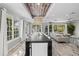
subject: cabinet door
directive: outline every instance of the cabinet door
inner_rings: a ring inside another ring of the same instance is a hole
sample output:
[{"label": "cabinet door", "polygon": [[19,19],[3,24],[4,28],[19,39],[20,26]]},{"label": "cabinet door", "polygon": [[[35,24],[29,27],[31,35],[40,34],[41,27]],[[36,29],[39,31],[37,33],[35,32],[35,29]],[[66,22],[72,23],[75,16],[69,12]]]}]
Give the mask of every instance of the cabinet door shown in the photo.
[{"label": "cabinet door", "polygon": [[32,56],[47,56],[48,54],[47,55],[48,51],[48,43],[32,43]]}]

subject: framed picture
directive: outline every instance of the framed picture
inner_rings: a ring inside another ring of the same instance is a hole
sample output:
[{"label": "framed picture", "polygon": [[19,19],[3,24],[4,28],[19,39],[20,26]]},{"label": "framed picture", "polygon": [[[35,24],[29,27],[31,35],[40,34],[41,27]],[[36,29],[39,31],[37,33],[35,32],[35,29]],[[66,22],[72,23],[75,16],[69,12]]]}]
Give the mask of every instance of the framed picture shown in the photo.
[{"label": "framed picture", "polygon": [[63,32],[65,28],[65,25],[54,25],[54,31],[57,32]]}]

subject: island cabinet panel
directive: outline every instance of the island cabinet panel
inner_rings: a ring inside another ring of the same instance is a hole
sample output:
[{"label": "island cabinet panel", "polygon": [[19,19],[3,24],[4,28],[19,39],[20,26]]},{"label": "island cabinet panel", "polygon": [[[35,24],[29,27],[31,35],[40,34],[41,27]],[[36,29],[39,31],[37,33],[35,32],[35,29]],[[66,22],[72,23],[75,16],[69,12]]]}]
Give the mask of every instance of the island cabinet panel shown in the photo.
[{"label": "island cabinet panel", "polygon": [[52,41],[26,41],[26,51],[25,56],[52,56]]},{"label": "island cabinet panel", "polygon": [[32,56],[47,56],[48,55],[48,51],[47,53],[48,49],[48,43],[32,43]]}]

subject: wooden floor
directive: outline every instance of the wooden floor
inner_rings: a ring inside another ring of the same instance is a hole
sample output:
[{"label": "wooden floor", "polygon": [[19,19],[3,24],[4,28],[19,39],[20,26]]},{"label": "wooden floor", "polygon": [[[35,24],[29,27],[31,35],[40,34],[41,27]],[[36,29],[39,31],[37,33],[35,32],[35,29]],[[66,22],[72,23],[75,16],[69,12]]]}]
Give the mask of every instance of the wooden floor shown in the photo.
[{"label": "wooden floor", "polygon": [[76,48],[78,47],[73,44],[69,43],[59,43],[53,40],[52,41],[52,52],[53,50],[52,55],[55,56],[78,56],[79,54],[79,48]]},{"label": "wooden floor", "polygon": [[[59,43],[55,41],[52,39],[52,56],[78,56],[79,54],[79,48],[77,48],[74,44],[68,43]],[[10,52],[8,56],[25,56],[25,42],[23,45],[22,43],[20,47],[19,45],[19,48],[12,50]]]},{"label": "wooden floor", "polygon": [[8,52],[8,56],[25,56],[25,42],[23,41],[18,44],[18,45]]}]

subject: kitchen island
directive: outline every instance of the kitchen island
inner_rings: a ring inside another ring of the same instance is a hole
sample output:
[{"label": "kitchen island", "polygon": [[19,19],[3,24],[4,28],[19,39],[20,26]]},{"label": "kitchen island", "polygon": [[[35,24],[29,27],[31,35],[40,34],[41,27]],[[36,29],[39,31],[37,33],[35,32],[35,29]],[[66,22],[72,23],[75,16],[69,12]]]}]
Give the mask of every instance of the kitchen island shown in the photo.
[{"label": "kitchen island", "polygon": [[33,38],[31,38],[26,40],[26,51],[25,56],[52,56],[52,40],[49,38],[44,34],[40,35],[38,33],[38,38],[36,35],[33,40]]}]

